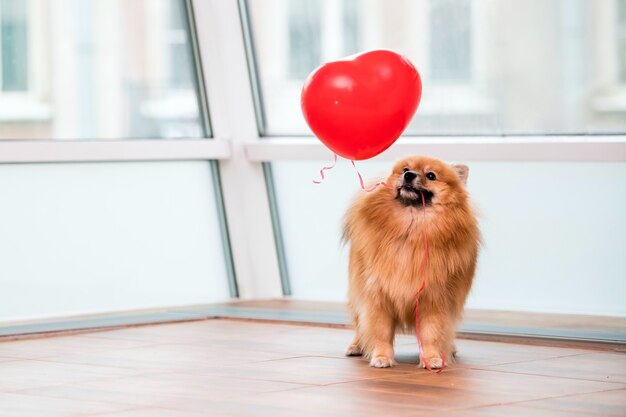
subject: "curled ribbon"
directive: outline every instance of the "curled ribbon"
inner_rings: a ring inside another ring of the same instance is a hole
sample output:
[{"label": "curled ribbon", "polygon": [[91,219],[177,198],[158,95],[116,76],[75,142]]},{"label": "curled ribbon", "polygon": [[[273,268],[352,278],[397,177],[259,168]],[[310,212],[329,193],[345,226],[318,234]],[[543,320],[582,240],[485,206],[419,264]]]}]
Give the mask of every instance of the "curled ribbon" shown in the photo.
[{"label": "curled ribbon", "polygon": [[[355,169],[356,173],[357,173],[361,189],[367,192],[372,192],[380,186],[391,189],[391,187],[383,181],[375,183],[372,187],[366,188],[365,187],[364,181],[362,177],[353,160],[351,160],[352,165]],[[324,171],[326,171],[334,168],[337,162],[337,154],[334,154],[333,162],[332,165],[322,167],[319,172],[321,179],[319,180],[311,180],[315,184],[321,184],[325,180],[325,176]]]},{"label": "curled ribbon", "polygon": [[329,166],[323,167],[319,170],[321,178],[320,180],[313,180],[312,182],[315,184],[320,184],[323,182],[325,178],[324,171],[328,170],[333,169],[336,164],[337,160],[337,154],[334,154],[334,157],[333,164]]},{"label": "curled ribbon", "polygon": [[354,160],[350,160],[357,173],[359,180],[361,189],[368,193],[373,191],[379,187],[380,186],[382,186],[386,188],[391,189],[391,187],[383,181],[378,182],[376,183],[371,187],[366,189],[364,183],[364,181],[360,173],[355,164]]}]

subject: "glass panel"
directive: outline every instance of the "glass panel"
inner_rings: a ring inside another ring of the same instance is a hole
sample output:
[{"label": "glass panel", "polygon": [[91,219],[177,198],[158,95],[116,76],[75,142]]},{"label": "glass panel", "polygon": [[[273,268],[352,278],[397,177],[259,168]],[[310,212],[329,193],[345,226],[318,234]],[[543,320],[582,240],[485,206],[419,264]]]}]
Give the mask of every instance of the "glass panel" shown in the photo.
[{"label": "glass panel", "polygon": [[[470,169],[468,188],[480,213],[480,225],[484,240],[474,285],[467,304],[468,308],[550,313],[604,315],[626,317],[626,306],[623,296],[626,292],[626,258],[623,253],[626,242],[626,189],[622,181],[626,176],[626,163],[469,163]],[[327,182],[321,185],[310,184],[312,176],[325,162],[285,161],[272,164],[277,203],[280,217],[293,298],[314,300],[345,301],[347,293],[347,269],[348,249],[340,247],[341,220],[352,196],[359,192],[356,174],[348,162],[342,161],[331,171],[327,171]],[[384,176],[390,168],[390,162],[366,162],[358,165],[364,177]],[[602,198],[589,198],[583,190],[593,190],[593,195]]]},{"label": "glass panel", "polygon": [[0,3],[0,20],[1,58],[2,66],[1,91],[24,91],[28,87],[26,74],[28,73],[27,48],[27,19],[26,17],[27,1],[2,0]]},{"label": "glass panel", "polygon": [[210,161],[177,161],[173,162],[151,162],[44,164],[0,164],[0,193],[3,197],[0,206],[0,326],[9,322],[181,306],[190,306],[225,301],[230,298],[223,242],[220,231],[220,217],[214,196],[215,188]]},{"label": "glass panel", "polygon": [[99,139],[200,137],[206,134],[201,117],[197,75],[185,0],[0,0],[0,139]]},{"label": "glass panel", "polygon": [[295,79],[301,79],[306,77],[312,66],[315,67],[320,60],[320,46],[319,42],[320,22],[320,10],[317,4],[317,0],[304,0],[297,3],[292,2],[288,3],[289,47],[288,55],[289,77]]},{"label": "glass panel", "polygon": [[[471,82],[471,71],[472,65],[470,52],[472,40],[472,34],[470,25],[471,7],[469,0],[442,0],[431,4],[429,19],[431,23],[429,34],[431,40],[430,44],[438,46],[436,48],[430,47],[431,78],[433,81],[467,83]],[[457,22],[451,26],[450,22]]]},{"label": "glass panel", "polygon": [[248,0],[267,125],[263,130],[268,134],[305,134],[310,132],[300,113],[299,97],[304,79],[309,72],[322,63],[365,50],[383,48],[395,50],[409,57],[421,72],[424,88],[421,106],[406,132],[411,134],[598,134],[626,132],[626,26],[623,0],[529,0],[521,2],[513,0],[394,0],[392,4],[384,0]]}]

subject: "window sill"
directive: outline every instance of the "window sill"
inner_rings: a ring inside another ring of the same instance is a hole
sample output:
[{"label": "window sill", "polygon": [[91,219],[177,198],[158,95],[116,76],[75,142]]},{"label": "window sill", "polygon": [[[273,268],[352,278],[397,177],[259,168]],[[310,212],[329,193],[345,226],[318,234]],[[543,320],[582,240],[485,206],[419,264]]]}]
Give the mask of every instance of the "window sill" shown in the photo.
[{"label": "window sill", "polygon": [[[453,161],[480,162],[626,162],[626,136],[618,135],[610,136],[483,136],[470,137],[454,136],[430,137],[404,137],[376,158],[380,160],[394,160],[408,154],[426,154]],[[171,160],[226,160],[232,157],[231,143],[227,140],[195,138],[185,139],[157,139],[45,141],[0,140],[0,163],[73,162]],[[249,162],[267,162],[279,160],[332,160],[332,152],[319,141],[311,137],[273,137],[247,142],[244,147]]]},{"label": "window sill", "polygon": [[136,140],[132,139],[111,141],[107,140],[53,141],[36,141],[0,140],[0,163],[74,162],[132,161],[161,160],[222,160],[231,158],[231,147],[228,141],[197,138],[190,139],[146,139]]},{"label": "window sill", "polygon": [[[90,331],[147,324],[200,320],[210,318],[224,318],[345,327],[349,325],[345,304],[336,302],[315,302],[282,298],[284,299],[234,301],[221,304],[202,305],[109,313],[90,315],[52,318],[45,320],[0,323],[0,341],[58,333]],[[466,309],[463,320],[458,329],[459,338],[578,347],[594,347],[622,351],[626,348],[626,319],[621,317],[592,316]]]},{"label": "window sill", "polygon": [[[626,136],[619,135],[611,136],[583,135],[581,136],[481,136],[403,137],[376,158],[380,160],[394,160],[408,154],[425,154],[452,161],[511,162],[621,162],[626,161]],[[310,137],[273,137],[247,144],[246,150],[249,161],[266,162],[277,160],[332,160],[332,152],[319,141]]]}]

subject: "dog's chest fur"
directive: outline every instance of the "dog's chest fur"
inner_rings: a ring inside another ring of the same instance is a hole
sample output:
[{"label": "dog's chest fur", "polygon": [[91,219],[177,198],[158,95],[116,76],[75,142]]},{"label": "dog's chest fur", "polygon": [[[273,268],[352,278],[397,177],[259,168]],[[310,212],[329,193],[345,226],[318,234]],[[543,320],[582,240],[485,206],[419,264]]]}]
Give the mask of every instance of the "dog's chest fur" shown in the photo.
[{"label": "dog's chest fur", "polygon": [[[463,255],[469,253],[466,249],[459,250],[459,242],[452,235],[448,235],[441,229],[436,227],[436,220],[432,217],[426,225],[418,220],[406,217],[401,225],[404,232],[390,235],[380,234],[378,247],[372,252],[365,251],[361,253],[365,273],[363,290],[369,294],[368,298],[376,298],[391,311],[402,321],[410,322],[414,316],[416,294],[426,279],[426,289],[419,299],[446,299],[450,290],[456,286],[454,280],[458,279],[457,270],[463,269],[473,261],[471,257]],[[428,239],[429,244],[425,254],[425,239]],[[426,264],[423,269],[424,259]]]}]

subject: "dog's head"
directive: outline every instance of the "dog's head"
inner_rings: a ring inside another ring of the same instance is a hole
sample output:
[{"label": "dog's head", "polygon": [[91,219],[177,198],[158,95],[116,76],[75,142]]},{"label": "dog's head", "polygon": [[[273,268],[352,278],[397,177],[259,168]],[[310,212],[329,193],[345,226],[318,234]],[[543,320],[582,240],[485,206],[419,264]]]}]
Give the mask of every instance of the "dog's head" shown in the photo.
[{"label": "dog's head", "polygon": [[387,181],[389,185],[395,188],[396,194],[396,200],[405,206],[422,208],[422,194],[427,208],[434,205],[445,206],[460,203],[465,197],[465,186],[470,168],[464,165],[451,165],[437,159],[423,156],[410,156],[404,158],[396,163]]}]

